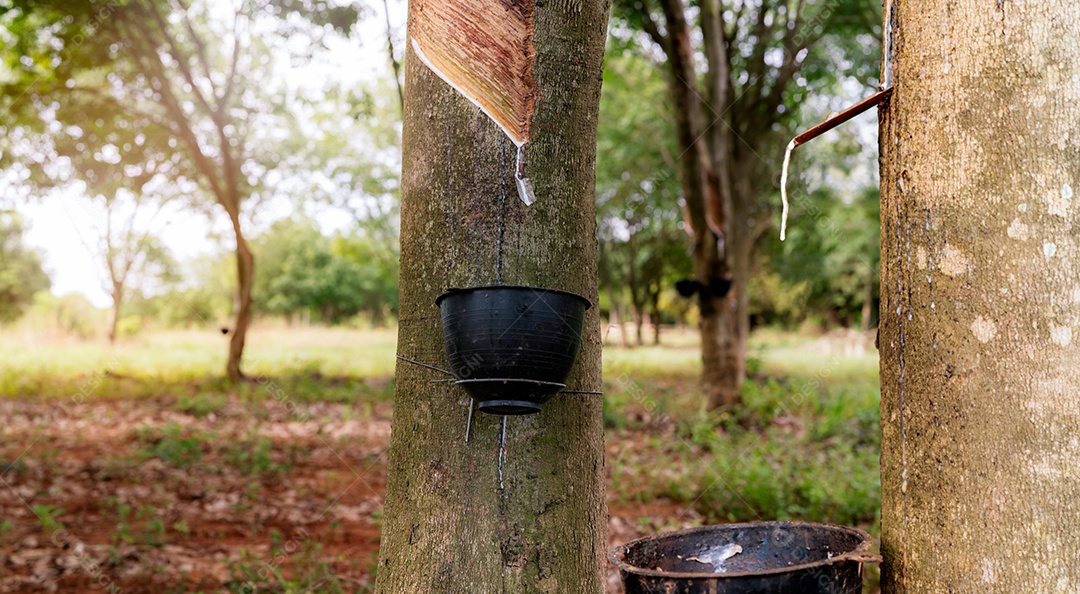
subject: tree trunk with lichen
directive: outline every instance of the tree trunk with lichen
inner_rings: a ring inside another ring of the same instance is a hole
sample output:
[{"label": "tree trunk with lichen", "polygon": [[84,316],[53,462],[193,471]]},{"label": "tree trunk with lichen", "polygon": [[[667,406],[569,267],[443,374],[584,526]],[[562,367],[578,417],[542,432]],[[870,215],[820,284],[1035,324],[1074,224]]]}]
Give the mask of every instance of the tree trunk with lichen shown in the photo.
[{"label": "tree trunk with lichen", "polygon": [[1080,241],[1075,190],[1080,184],[1080,55],[1080,5],[1074,2],[996,3],[933,0],[920,4],[895,1],[893,95],[881,110],[882,259],[880,329],[882,394],[883,592],[1072,592],[1080,582],[1080,363]]},{"label": "tree trunk with lichen", "polygon": [[[601,68],[608,10],[606,2],[563,0],[535,7],[536,62],[533,73],[540,90],[527,147],[527,174],[534,184],[537,201],[529,207],[518,199],[514,177],[516,148],[497,126],[420,61],[411,47],[407,58],[401,220],[401,257],[399,354],[447,369],[436,297],[448,288],[496,284],[539,286],[573,291],[597,303],[597,245],[595,235],[594,160]],[[536,415],[507,418],[504,442],[500,417],[476,413],[468,442],[464,442],[470,397],[432,371],[399,361],[377,589],[381,594],[549,592],[601,593],[606,524],[601,397],[593,395],[558,395]],[[567,386],[576,390],[600,390],[600,324],[597,306],[587,311],[581,350]]]}]

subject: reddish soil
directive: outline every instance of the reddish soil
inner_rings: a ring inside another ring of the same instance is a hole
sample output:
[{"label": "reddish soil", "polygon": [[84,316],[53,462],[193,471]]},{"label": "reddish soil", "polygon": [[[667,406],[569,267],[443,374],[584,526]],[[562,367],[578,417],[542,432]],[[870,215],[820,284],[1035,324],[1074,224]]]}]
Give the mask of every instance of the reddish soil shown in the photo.
[{"label": "reddish soil", "polygon": [[[201,417],[178,413],[170,400],[69,404],[64,408],[40,402],[0,401],[0,437],[0,592],[97,592],[152,593],[236,591],[274,591],[275,575],[306,576],[310,585],[334,578],[349,592],[369,592],[378,549],[391,411],[387,404],[362,413],[341,404],[319,403],[297,407],[273,401],[250,404],[231,402]],[[640,536],[701,523],[699,518],[678,504],[611,504],[608,536],[611,546]],[[619,592],[617,572],[608,568],[607,592]]]}]

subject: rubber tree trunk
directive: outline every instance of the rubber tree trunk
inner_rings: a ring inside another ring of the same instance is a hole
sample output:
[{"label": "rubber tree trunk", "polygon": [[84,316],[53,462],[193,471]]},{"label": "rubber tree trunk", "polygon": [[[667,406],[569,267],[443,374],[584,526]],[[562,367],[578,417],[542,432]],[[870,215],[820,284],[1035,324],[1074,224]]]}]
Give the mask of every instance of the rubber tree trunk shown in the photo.
[{"label": "rubber tree trunk", "polygon": [[[562,2],[537,5],[534,42],[539,56],[533,73],[541,90],[527,152],[527,173],[535,185],[537,201],[528,207],[517,197],[513,175],[516,149],[489,119],[429,70],[410,50],[407,57],[402,189],[399,353],[446,369],[437,298],[446,288],[496,284],[541,286],[578,292],[597,304],[598,263],[594,195],[595,142],[608,4],[601,1]],[[377,589],[381,594],[563,592],[600,594],[606,523],[601,397],[593,395],[558,395],[536,415],[507,418],[504,442],[500,417],[476,413],[468,442],[464,442],[470,399],[458,386],[430,381],[445,378],[430,370],[399,361]],[[587,311],[581,351],[567,385],[574,390],[600,390],[601,380],[599,307]]]},{"label": "rubber tree trunk", "polygon": [[928,0],[921,3],[895,2],[894,94],[881,111],[882,275],[880,314],[884,592],[1067,592],[1080,585],[1080,268],[1080,209],[1075,191],[1080,187],[1080,59],[1080,4],[1073,2],[996,2]]},{"label": "rubber tree trunk", "polygon": [[[734,229],[733,221],[746,220],[729,216],[738,199],[723,206],[724,214],[709,214],[710,197],[717,194],[722,196],[728,185],[727,169],[730,165],[726,145],[717,141],[711,152],[706,144],[707,126],[702,113],[702,100],[693,81],[697,79],[691,29],[686,18],[686,6],[682,0],[665,0],[661,3],[669,32],[665,49],[668,60],[668,81],[678,142],[684,149],[679,160],[679,175],[687,210],[688,222],[692,229],[691,254],[696,278],[708,287],[711,279],[733,278],[736,284],[728,294],[719,296],[703,290],[698,294],[702,368],[702,385],[708,409],[729,407],[739,402],[745,371],[745,332],[741,329],[746,315],[738,296],[746,294],[744,287],[750,276],[739,276],[733,254],[719,252],[717,229],[722,231],[727,252],[734,246],[732,239],[740,230]],[[719,84],[722,74],[709,80]],[[713,163],[712,152],[721,156]]]}]

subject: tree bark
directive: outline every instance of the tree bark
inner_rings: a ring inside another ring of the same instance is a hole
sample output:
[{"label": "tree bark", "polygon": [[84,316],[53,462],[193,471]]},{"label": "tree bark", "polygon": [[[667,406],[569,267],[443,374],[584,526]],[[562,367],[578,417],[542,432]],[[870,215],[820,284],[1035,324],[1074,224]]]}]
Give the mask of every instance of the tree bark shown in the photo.
[{"label": "tree bark", "polygon": [[[447,288],[501,283],[556,288],[579,293],[598,303],[594,181],[595,142],[608,3],[582,0],[544,3],[535,10],[536,79],[541,91],[527,149],[527,172],[535,186],[537,202],[527,207],[516,196],[514,176],[515,149],[499,128],[418,60],[410,47],[407,59],[402,190],[399,353],[446,368],[439,314],[433,300]],[[458,386],[430,381],[441,378],[426,369],[400,362],[396,374],[395,410],[389,458],[385,517],[376,590],[382,594],[560,592],[599,594],[603,589],[602,572],[606,522],[601,398],[593,395],[559,394],[536,415],[506,418],[504,442],[501,417],[476,413],[468,442],[464,442],[470,399]],[[600,390],[600,314],[595,306],[587,311],[582,347],[567,386],[576,390]]]},{"label": "tree bark", "polygon": [[924,3],[895,2],[893,94],[881,111],[882,249],[880,328],[882,396],[883,592],[1065,592],[1080,585],[1080,472],[1080,278],[1075,190],[1080,184],[1080,105],[1076,74],[1080,69],[1080,6],[1076,3],[1028,3],[930,0]]}]

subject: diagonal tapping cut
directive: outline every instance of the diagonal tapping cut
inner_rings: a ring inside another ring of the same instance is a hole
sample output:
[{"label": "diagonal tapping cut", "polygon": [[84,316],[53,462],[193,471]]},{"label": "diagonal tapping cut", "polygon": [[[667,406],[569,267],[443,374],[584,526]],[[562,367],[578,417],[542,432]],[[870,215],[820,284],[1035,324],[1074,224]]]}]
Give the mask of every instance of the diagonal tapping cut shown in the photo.
[{"label": "diagonal tapping cut", "polygon": [[491,118],[518,148],[514,177],[521,198],[528,205],[535,200],[531,183],[525,175],[524,147],[530,140],[530,122],[540,92],[532,73],[536,60],[536,50],[533,44],[535,0],[484,0],[479,2],[459,0],[414,0],[410,5],[409,33],[416,56],[438,76]]}]

